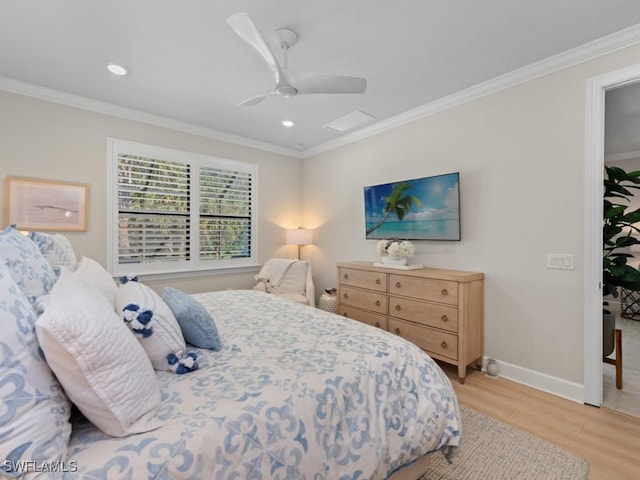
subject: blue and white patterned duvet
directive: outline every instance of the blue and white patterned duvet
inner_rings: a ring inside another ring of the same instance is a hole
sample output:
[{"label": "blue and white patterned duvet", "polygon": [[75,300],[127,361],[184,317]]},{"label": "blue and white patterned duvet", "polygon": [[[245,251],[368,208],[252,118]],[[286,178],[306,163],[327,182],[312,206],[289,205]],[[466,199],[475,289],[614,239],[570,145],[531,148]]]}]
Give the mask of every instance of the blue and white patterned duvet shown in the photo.
[{"label": "blue and white patterned duvet", "polygon": [[390,334],[351,320],[256,291],[224,291],[194,295],[213,315],[224,346],[219,352],[198,349],[200,370],[183,375],[157,371],[164,401],[158,416],[166,423],[158,430],[123,438],[108,437],[83,419],[75,422],[68,459],[77,463],[78,471],[64,478],[252,479],[382,479],[429,452],[453,450],[459,443],[461,423],[456,397],[447,377],[434,362],[417,347]]}]

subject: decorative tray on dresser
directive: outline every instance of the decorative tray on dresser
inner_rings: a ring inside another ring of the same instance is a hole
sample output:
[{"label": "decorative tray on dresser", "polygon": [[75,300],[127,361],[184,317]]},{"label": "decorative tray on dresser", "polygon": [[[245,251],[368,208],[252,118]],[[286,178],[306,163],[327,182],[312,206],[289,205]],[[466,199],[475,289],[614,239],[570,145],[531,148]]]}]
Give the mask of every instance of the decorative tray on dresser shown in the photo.
[{"label": "decorative tray on dresser", "polygon": [[483,273],[427,268],[405,270],[374,266],[368,262],[349,262],[338,264],[338,314],[390,331],[416,344],[434,358],[457,366],[460,382],[464,383],[467,365],[474,363],[481,368],[483,352]]}]

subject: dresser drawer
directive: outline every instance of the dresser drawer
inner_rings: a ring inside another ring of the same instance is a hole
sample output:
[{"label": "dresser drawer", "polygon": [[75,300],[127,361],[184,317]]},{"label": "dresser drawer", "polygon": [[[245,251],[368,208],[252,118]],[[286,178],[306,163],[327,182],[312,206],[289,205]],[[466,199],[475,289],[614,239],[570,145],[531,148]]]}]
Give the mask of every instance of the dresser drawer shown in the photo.
[{"label": "dresser drawer", "polygon": [[366,311],[341,305],[338,309],[338,314],[367,324],[376,327],[386,330],[388,329],[388,321],[386,316],[381,315]]},{"label": "dresser drawer", "polygon": [[392,294],[420,298],[421,299],[453,305],[458,305],[458,282],[452,281],[434,279],[414,277],[391,274],[389,277],[389,293]]},{"label": "dresser drawer", "polygon": [[432,353],[457,361],[458,355],[457,336],[453,334],[444,332],[438,330],[397,319],[389,318],[389,331],[398,335],[415,344],[427,352]]},{"label": "dresser drawer", "polygon": [[346,268],[339,268],[339,283],[345,285],[356,286],[367,289],[382,292],[386,292],[387,289],[386,274],[372,271],[368,271]]},{"label": "dresser drawer", "polygon": [[354,288],[341,284],[339,287],[339,302],[340,306],[346,305],[367,310],[386,315],[387,311],[387,297],[385,294]]},{"label": "dresser drawer", "polygon": [[434,327],[456,333],[458,332],[458,308],[439,304],[428,303],[414,300],[408,298],[389,296],[389,316],[391,316],[412,321],[412,322]]}]

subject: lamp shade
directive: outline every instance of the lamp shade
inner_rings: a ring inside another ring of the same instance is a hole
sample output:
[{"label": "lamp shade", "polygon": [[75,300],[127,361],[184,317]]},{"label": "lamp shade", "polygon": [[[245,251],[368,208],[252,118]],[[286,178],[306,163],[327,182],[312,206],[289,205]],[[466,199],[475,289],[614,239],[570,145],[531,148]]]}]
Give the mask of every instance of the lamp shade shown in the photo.
[{"label": "lamp shade", "polygon": [[312,231],[307,229],[300,228],[296,229],[286,229],[286,244],[293,245],[308,245],[313,243],[312,235]]}]

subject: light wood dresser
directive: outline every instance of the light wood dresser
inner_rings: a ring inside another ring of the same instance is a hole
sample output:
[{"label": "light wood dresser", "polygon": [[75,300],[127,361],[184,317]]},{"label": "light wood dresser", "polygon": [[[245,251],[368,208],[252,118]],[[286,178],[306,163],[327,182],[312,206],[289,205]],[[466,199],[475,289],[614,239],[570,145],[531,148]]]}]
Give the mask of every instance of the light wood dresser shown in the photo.
[{"label": "light wood dresser", "polygon": [[482,366],[483,346],[483,285],[484,277],[483,273],[426,268],[406,270],[377,267],[368,262],[350,262],[338,264],[338,314],[390,331],[416,344],[434,358],[457,366],[460,382],[464,383],[467,366],[475,362],[478,367]]}]

